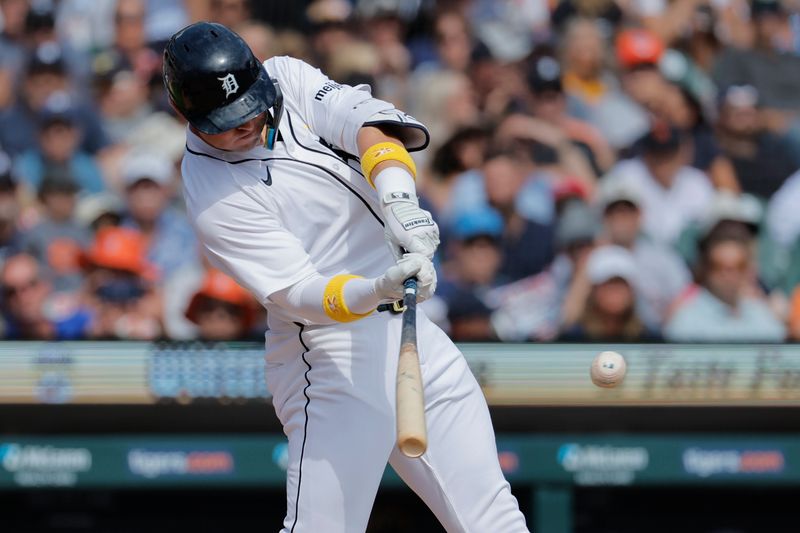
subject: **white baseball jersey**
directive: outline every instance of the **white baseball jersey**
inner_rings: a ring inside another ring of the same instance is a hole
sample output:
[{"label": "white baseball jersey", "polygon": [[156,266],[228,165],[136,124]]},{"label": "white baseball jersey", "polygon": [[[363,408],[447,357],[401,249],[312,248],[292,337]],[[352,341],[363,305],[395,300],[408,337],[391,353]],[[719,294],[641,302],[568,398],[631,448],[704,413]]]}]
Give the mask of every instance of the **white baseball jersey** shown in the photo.
[{"label": "white baseball jersey", "polygon": [[281,139],[272,151],[260,146],[245,152],[226,152],[209,146],[189,129],[182,169],[187,211],[211,262],[251,291],[268,310],[267,380],[277,414],[289,440],[285,532],[363,532],[387,460],[427,503],[448,531],[517,533],[528,529],[499,467],[486,403],[460,352],[442,332],[419,311],[419,346],[427,406],[429,449],[421,459],[409,459],[395,450],[394,391],[400,331],[399,316],[376,312],[356,322],[320,325],[270,301],[270,295],[318,273],[327,277],[347,273],[373,278],[382,275],[394,260],[385,242],[377,195],[361,174],[357,157],[356,133],[364,124],[391,127],[410,149],[422,149],[427,143],[427,132],[420,123],[384,102],[371,97],[368,87],[349,87],[332,82],[319,71],[298,60],[280,56],[264,63],[268,73],[277,79],[284,96],[284,115],[279,128]]}]

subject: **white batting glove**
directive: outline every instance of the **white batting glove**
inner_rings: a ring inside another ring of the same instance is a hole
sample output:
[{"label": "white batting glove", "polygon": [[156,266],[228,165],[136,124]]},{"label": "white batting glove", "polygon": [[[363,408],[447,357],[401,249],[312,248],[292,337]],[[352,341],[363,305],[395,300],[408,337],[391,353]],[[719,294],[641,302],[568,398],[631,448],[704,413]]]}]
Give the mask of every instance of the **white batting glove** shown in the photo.
[{"label": "white batting glove", "polygon": [[417,301],[421,302],[426,300],[434,294],[437,282],[436,272],[430,259],[420,253],[407,253],[394,265],[387,269],[385,274],[375,279],[374,283],[375,293],[383,300],[392,300],[401,299],[404,294],[404,283],[407,278],[417,277]]},{"label": "white batting glove", "polygon": [[405,169],[395,166],[390,166],[380,171],[373,179],[380,201],[381,212],[385,223],[385,237],[395,260],[400,260],[404,253],[419,253],[431,259],[439,243],[439,230],[430,213],[420,208],[416,193],[416,186],[412,174]]},{"label": "white batting glove", "polygon": [[420,208],[417,197],[406,192],[389,192],[381,200],[381,208],[385,224],[384,232],[386,240],[396,260],[400,259],[404,253],[418,253],[432,259],[439,244],[439,228],[429,212]]}]

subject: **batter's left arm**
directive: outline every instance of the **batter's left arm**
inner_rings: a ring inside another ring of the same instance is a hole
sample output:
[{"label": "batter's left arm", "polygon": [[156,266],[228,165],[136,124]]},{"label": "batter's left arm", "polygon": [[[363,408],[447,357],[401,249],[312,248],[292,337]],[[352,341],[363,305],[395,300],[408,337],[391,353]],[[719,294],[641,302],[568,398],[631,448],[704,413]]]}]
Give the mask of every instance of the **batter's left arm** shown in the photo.
[{"label": "batter's left arm", "polygon": [[439,243],[438,227],[429,213],[419,208],[415,185],[416,167],[408,152],[424,149],[429,144],[429,133],[421,123],[389,103],[372,97],[369,86],[363,85],[353,87],[336,83],[320,71],[299,60],[287,57],[276,57],[265,62],[266,70],[275,75],[282,89],[287,105],[297,111],[311,131],[332,145],[360,158],[364,176],[377,191],[385,224],[386,238],[396,259],[400,258],[404,252],[416,252],[432,258]]},{"label": "batter's left arm", "polygon": [[430,213],[420,208],[415,185],[416,169],[413,161],[399,139],[382,128],[374,126],[365,126],[360,129],[358,136],[358,144],[364,176],[377,191],[385,224],[385,238],[396,260],[406,252],[418,253],[432,258],[439,244],[439,230]]}]

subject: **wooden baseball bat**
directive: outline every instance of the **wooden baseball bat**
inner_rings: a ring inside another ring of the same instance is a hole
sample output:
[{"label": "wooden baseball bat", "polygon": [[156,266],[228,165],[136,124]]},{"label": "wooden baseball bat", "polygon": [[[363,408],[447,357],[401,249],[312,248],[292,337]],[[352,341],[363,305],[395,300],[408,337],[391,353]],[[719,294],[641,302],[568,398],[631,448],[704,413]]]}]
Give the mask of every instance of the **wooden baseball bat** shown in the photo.
[{"label": "wooden baseball bat", "polygon": [[417,345],[416,322],[416,309],[417,283],[416,279],[412,278],[405,281],[404,302],[405,309],[403,313],[402,322],[401,340],[398,364],[396,394],[397,426],[397,446],[403,454],[409,457],[420,457],[427,449],[427,434],[424,409],[423,390]]}]

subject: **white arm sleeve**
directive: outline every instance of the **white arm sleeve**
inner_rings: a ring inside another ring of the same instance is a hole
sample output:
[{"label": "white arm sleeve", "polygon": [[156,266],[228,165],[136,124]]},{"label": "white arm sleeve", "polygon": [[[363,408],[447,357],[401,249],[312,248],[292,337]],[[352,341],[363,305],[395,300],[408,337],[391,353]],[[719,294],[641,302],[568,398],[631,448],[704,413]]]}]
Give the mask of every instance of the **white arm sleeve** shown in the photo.
[{"label": "white arm sleeve", "polygon": [[[327,315],[323,308],[323,302],[325,289],[331,279],[317,274],[271,295],[269,300],[283,308],[308,320],[313,324],[332,324],[337,322]],[[377,307],[379,299],[375,292],[374,280],[370,279],[356,278],[348,281],[344,286],[344,298],[349,309],[355,313],[360,314],[368,313]]]},{"label": "white arm sleeve", "polygon": [[319,70],[298,59],[283,56],[269,59],[264,63],[268,74],[277,79],[288,105],[296,107],[304,121],[315,134],[329,143],[355,156],[359,155],[357,140],[358,131],[364,126],[377,126],[400,139],[409,152],[424,149],[429,141],[429,132],[420,122],[386,102],[372,97],[370,87],[364,84],[354,87],[337,83],[326,76]]}]

